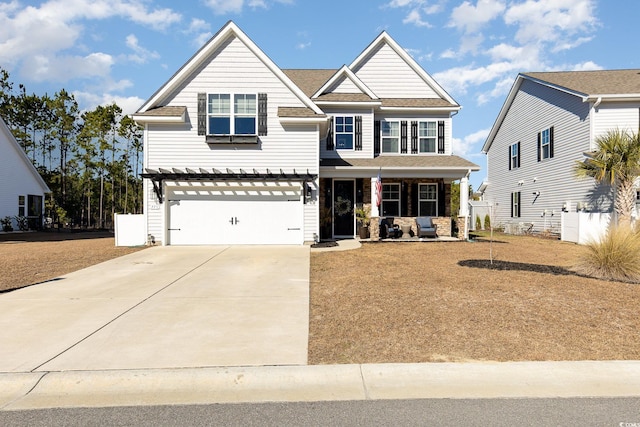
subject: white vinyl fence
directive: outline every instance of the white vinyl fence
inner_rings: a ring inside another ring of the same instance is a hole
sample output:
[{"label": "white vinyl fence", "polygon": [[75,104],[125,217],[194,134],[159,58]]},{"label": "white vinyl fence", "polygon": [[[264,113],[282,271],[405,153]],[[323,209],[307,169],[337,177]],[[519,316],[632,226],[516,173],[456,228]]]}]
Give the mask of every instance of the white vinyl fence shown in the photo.
[{"label": "white vinyl fence", "polygon": [[599,241],[605,234],[611,220],[611,213],[568,212],[563,212],[561,216],[561,240],[581,244],[585,244],[590,241]]},{"label": "white vinyl fence", "polygon": [[144,215],[140,214],[115,214],[115,246],[141,246],[147,244],[147,238],[145,230],[145,226]]}]

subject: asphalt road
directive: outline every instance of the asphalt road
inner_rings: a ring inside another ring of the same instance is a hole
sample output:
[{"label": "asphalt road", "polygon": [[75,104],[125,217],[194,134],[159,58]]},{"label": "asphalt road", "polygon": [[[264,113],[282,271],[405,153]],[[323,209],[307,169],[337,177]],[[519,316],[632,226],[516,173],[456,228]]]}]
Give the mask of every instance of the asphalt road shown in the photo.
[{"label": "asphalt road", "polygon": [[379,426],[593,426],[640,427],[640,398],[557,398],[553,399],[445,399],[358,401],[291,403],[233,404],[96,408],[53,409],[22,411],[0,411],[0,426],[87,426],[92,425],[111,426]]}]

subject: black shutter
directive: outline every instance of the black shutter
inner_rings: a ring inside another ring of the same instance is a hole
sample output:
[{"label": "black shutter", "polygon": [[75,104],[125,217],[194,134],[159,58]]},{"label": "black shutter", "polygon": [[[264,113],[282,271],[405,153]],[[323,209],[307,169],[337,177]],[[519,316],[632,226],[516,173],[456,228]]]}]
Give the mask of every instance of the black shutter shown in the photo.
[{"label": "black shutter", "polygon": [[401,153],[406,154],[408,149],[407,142],[407,136],[408,138],[407,129],[407,121],[401,121],[401,136],[400,134],[401,140]]},{"label": "black shutter", "polygon": [[512,162],[511,158],[512,152],[512,146],[508,146],[508,170],[511,170],[512,168]]},{"label": "black shutter", "polygon": [[333,133],[333,128],[334,118],[330,117],[329,123],[329,127],[326,140],[326,150],[330,151],[334,150]]},{"label": "black shutter", "polygon": [[411,124],[411,153],[413,154],[417,154],[418,152],[418,122],[416,121],[412,121]]},{"label": "black shutter", "polygon": [[419,190],[418,183],[412,183],[411,186],[411,211],[408,216],[418,216],[419,214]]},{"label": "black shutter", "polygon": [[554,127],[552,126],[549,131],[550,134],[549,139],[550,137],[549,150],[549,157],[552,158],[554,157]]},{"label": "black shutter", "polygon": [[519,141],[517,144],[517,167],[520,168],[521,150],[520,152],[521,145]]},{"label": "black shutter", "polygon": [[207,110],[206,99],[206,93],[198,93],[197,98],[197,109],[198,107],[197,116],[197,123],[198,135],[206,135],[207,131],[206,130],[207,126],[206,125]]},{"label": "black shutter", "polygon": [[401,182],[401,209],[400,216],[409,216],[409,189],[405,182]]},{"label": "black shutter", "polygon": [[445,122],[443,121],[438,121],[438,153],[442,155],[445,151]]},{"label": "black shutter", "polygon": [[541,160],[541,133],[538,133],[537,136],[537,161],[540,162]]},{"label": "black shutter", "polygon": [[439,182],[437,194],[438,204],[438,211],[437,213],[439,217],[442,217],[446,215],[446,202],[445,185],[443,181],[442,180]]},{"label": "black shutter", "polygon": [[374,156],[375,156],[379,155],[381,150],[380,146],[381,144],[381,124],[379,120],[374,121]]},{"label": "black shutter", "polygon": [[521,215],[521,192],[517,192],[517,217],[519,218]]},{"label": "black shutter", "polygon": [[361,151],[362,149],[362,116],[355,116],[355,150],[357,151]]},{"label": "black shutter", "polygon": [[258,93],[258,136],[267,136],[267,93]]},{"label": "black shutter", "polygon": [[514,198],[516,193],[511,192],[511,215],[510,215],[513,219],[514,215],[514,209],[513,211],[514,203]]}]

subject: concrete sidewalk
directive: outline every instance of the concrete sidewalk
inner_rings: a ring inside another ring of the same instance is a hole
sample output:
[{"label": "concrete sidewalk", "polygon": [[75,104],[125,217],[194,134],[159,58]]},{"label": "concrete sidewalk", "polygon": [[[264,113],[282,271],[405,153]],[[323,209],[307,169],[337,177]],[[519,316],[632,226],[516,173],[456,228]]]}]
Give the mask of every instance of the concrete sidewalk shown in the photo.
[{"label": "concrete sidewalk", "polygon": [[15,410],[60,407],[90,407],[253,402],[361,400],[438,398],[535,398],[558,397],[640,397],[640,361],[581,362],[446,363],[301,366],[249,367],[142,370],[49,372],[0,374],[0,410]]},{"label": "concrete sidewalk", "polygon": [[302,246],[211,246],[207,247],[154,247],[63,276],[53,283],[37,285],[0,295],[0,372],[16,372],[121,369],[186,368],[210,366],[303,365],[307,363],[309,286],[309,248]]}]

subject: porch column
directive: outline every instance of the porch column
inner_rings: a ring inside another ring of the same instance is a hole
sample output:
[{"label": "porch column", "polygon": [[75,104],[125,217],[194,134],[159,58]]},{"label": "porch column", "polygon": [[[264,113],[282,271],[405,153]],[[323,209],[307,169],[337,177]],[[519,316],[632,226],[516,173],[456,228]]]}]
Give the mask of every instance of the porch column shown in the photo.
[{"label": "porch column", "polygon": [[377,199],[376,186],[377,181],[377,177],[372,177],[371,180],[371,210],[370,217],[372,218],[381,216],[380,215],[379,209],[376,203]]},{"label": "porch column", "polygon": [[470,172],[468,172],[460,181],[460,205],[458,217],[459,239],[462,240],[468,240],[469,222],[469,184],[468,179]]}]

